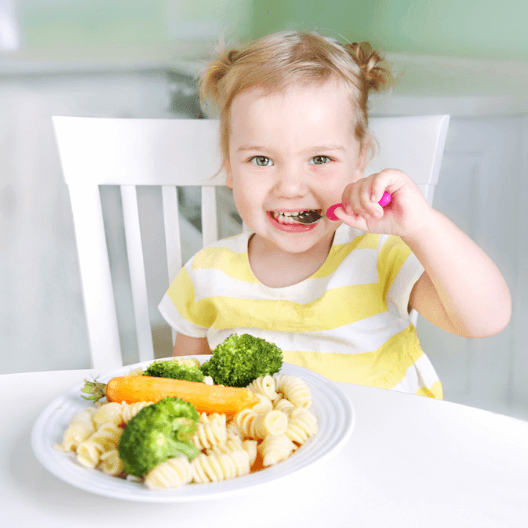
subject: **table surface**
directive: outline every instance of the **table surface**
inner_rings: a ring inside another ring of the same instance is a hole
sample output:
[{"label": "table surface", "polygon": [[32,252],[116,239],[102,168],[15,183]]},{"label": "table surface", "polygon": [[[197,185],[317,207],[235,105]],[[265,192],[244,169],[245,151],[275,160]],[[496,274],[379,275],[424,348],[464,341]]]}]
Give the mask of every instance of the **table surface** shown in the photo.
[{"label": "table surface", "polygon": [[115,527],[176,526],[253,527],[388,527],[528,527],[528,422],[457,404],[391,391],[347,384],[338,384],[352,401],[356,414],[355,428],[347,444],[332,458],[238,497],[204,502],[165,504],[124,501],[97,495],[73,487],[48,472],[36,459],[31,448],[30,437],[33,424],[48,403],[83,380],[99,373],[93,369],[0,375],[0,397],[4,402],[0,450],[3,454],[0,470],[0,506],[2,527]]}]

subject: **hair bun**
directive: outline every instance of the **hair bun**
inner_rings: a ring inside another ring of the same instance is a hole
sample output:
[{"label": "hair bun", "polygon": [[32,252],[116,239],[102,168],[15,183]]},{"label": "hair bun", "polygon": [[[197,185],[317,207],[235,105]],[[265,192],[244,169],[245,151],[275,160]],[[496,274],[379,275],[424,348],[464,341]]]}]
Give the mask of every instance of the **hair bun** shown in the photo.
[{"label": "hair bun", "polygon": [[369,89],[377,91],[387,88],[392,83],[393,78],[389,68],[384,58],[367,42],[354,43],[346,44],[344,47],[361,69],[365,82]]}]

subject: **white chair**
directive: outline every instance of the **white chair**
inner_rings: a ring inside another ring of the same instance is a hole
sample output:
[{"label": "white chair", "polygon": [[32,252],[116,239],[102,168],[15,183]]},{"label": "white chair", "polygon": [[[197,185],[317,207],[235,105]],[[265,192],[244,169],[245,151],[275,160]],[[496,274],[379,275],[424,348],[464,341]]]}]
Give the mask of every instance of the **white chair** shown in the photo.
[{"label": "white chair", "polygon": [[[84,118],[54,116],[53,123],[64,177],[69,189],[74,222],[90,348],[93,367],[103,371],[117,368],[123,364],[99,190],[100,185],[120,185],[139,355],[140,362],[154,359],[152,336],[147,305],[147,288],[141,239],[136,187],[140,185],[161,185],[168,271],[167,286],[182,266],[176,186],[202,186],[202,210],[208,213],[202,217],[203,245],[217,241],[217,224],[215,186],[225,185],[225,173],[219,173],[218,121],[212,120]],[[411,176],[431,203],[440,168],[450,116],[424,116],[426,117],[372,118],[369,126],[379,145],[377,154],[367,168],[366,175],[384,168],[399,168]]]}]

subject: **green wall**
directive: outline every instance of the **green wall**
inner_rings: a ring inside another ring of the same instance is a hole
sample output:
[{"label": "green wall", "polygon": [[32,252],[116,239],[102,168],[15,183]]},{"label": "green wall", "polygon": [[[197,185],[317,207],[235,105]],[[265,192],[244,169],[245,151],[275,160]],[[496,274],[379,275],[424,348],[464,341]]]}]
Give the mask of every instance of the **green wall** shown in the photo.
[{"label": "green wall", "polygon": [[253,0],[253,12],[248,34],[255,38],[271,32],[288,29],[318,30],[328,35],[337,37],[342,36],[351,41],[368,40],[376,47],[385,52],[401,52],[459,57],[528,60],[528,0],[505,0],[501,2],[488,0],[353,0],[348,2],[341,0]]},{"label": "green wall", "polygon": [[227,38],[256,38],[272,32],[287,29],[318,30],[328,35],[353,40],[368,40],[381,51],[481,58],[528,60],[528,0],[370,0],[52,0],[26,0],[14,4],[16,18],[21,30],[22,49],[43,53],[48,48],[60,55],[60,51],[72,48],[131,48],[146,46],[161,49],[182,38],[214,38],[223,29]]}]

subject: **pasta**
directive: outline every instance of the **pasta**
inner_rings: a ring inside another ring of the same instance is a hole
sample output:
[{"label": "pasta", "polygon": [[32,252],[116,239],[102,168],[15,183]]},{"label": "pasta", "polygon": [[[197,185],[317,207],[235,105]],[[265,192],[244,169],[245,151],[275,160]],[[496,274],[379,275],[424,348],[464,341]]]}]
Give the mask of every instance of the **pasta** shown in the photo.
[{"label": "pasta", "polygon": [[225,442],[227,438],[226,423],[226,416],[216,413],[209,415],[203,412],[200,416],[200,420],[197,425],[197,429],[195,434],[191,440],[194,445],[199,449],[208,449],[214,446]]},{"label": "pasta", "polygon": [[125,473],[123,463],[119,457],[118,446],[122,432],[132,418],[143,408],[153,402],[121,403],[112,402],[86,409],[74,415],[63,436],[63,442],[54,447],[65,452],[73,452],[78,462],[86,468],[95,468],[108,475],[142,483],[150,489],[173,488],[186,485],[220,481],[246,475],[253,471],[276,464],[286,459],[318,431],[317,417],[309,410],[312,400],[309,388],[304,381],[294,375],[276,374],[255,379],[247,388],[257,395],[259,403],[234,415],[201,413],[191,442],[202,452],[191,461],[182,456],[168,459],[154,468],[142,478],[134,477]]},{"label": "pasta", "polygon": [[242,439],[238,436],[234,435],[227,435],[225,442],[215,445],[210,448],[205,450],[205,454],[215,453],[218,454],[222,454],[244,449],[243,448],[243,443]]},{"label": "pasta", "polygon": [[128,404],[125,402],[123,402],[122,407],[122,420],[124,424],[128,424],[129,421],[143,408],[149,405],[152,405],[153,402],[137,402]]},{"label": "pasta", "polygon": [[96,412],[93,417],[96,427],[109,422],[113,422],[116,426],[122,423],[122,416],[123,408],[121,404],[113,402],[114,403],[107,403],[101,406]]},{"label": "pasta", "polygon": [[276,400],[273,406],[274,410],[279,410],[288,415],[290,414],[292,410],[296,408],[289,400],[284,398],[279,398],[281,399]]},{"label": "pasta", "polygon": [[279,410],[272,410],[263,414],[259,414],[250,409],[245,409],[234,415],[233,420],[243,434],[247,437],[254,439],[263,439],[270,434],[277,435],[281,434],[286,430],[288,422],[287,416]]},{"label": "pasta", "polygon": [[121,474],[124,469],[124,465],[119,456],[117,449],[112,449],[101,454],[100,459],[100,465],[103,472],[109,475],[113,476],[117,476]]},{"label": "pasta", "polygon": [[249,474],[250,470],[249,455],[246,451],[233,451],[233,452],[221,454],[212,453],[208,455],[201,454],[191,461],[191,465],[193,477],[193,481],[197,483],[216,482],[233,478]]},{"label": "pasta", "polygon": [[304,444],[307,439],[315,434],[318,431],[317,420],[314,414],[308,410],[303,408],[296,408],[290,413],[288,424],[284,434],[293,442],[298,445]]},{"label": "pasta", "polygon": [[252,410],[258,414],[264,414],[272,410],[274,407],[273,403],[270,398],[264,395],[259,393],[255,393],[259,400],[259,403],[258,403],[252,407]]},{"label": "pasta", "polygon": [[63,443],[53,446],[58,450],[66,452],[69,451],[75,451],[78,445],[89,437],[95,430],[95,425],[92,418],[93,414],[98,410],[95,408],[89,408],[74,415],[68,427],[63,436]]},{"label": "pasta", "polygon": [[174,458],[170,458],[152,469],[145,477],[144,481],[146,486],[151,489],[160,488],[170,488],[177,487],[188,484],[192,481],[192,474],[191,465],[186,457],[181,456]]},{"label": "pasta", "polygon": [[267,376],[257,378],[246,387],[254,393],[260,394],[265,396],[271,400],[274,400],[278,398],[278,395],[276,391],[276,386],[274,378],[269,375],[265,375]]},{"label": "pasta", "polygon": [[123,430],[112,422],[108,422],[103,424],[83,442],[77,448],[77,458],[80,463],[86,467],[92,468],[96,467],[100,460],[102,454],[106,452],[117,448],[118,442]]},{"label": "pasta", "polygon": [[308,408],[311,406],[312,400],[310,390],[306,383],[300,378],[296,376],[278,373],[274,375],[276,383],[276,390],[280,393],[296,407],[303,407]]},{"label": "pasta", "polygon": [[295,447],[292,441],[287,436],[283,435],[275,436],[274,434],[266,437],[262,443],[257,447],[262,457],[264,466],[268,466],[273,465],[284,460],[293,452]]}]

